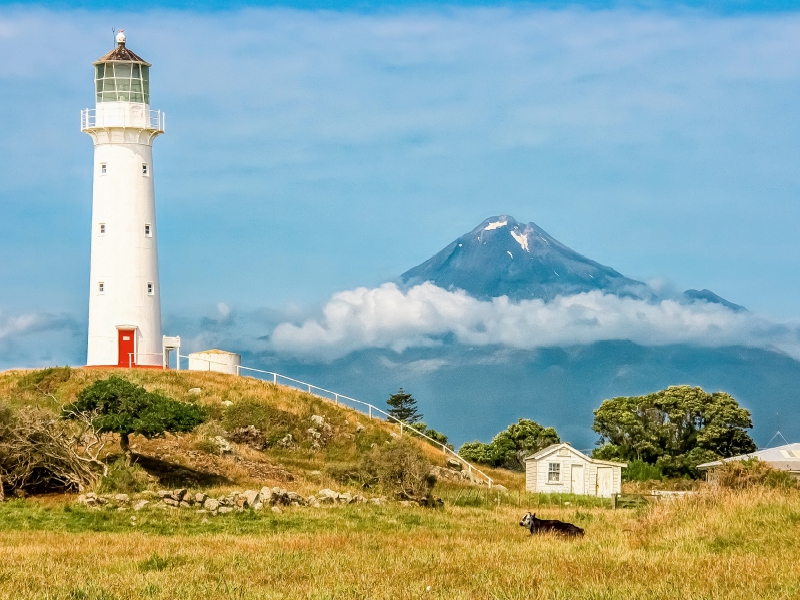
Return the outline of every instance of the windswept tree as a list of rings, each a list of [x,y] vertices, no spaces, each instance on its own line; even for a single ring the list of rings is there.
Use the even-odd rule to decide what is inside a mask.
[[[391,395],[387,401],[387,405],[390,407],[388,413],[393,417],[404,423],[411,424],[415,423],[421,420],[423,416],[417,409],[417,401],[401,387],[397,393]]]
[[[546,428],[529,419],[520,418],[517,423],[513,423],[505,430],[497,434],[489,444],[474,442],[466,443],[459,449],[459,453],[464,459],[493,466],[519,470],[524,469],[524,461],[526,457],[552,444],[560,443],[560,439],[555,429],[550,427]]]
[[[643,396],[614,398],[603,402],[595,412],[593,430],[600,435],[600,447],[594,451],[594,457],[611,459],[638,460],[661,467],[664,473],[671,476],[697,475],[696,465],[718,458],[734,456],[754,451],[757,447],[745,430],[753,427],[750,412],[740,406],[736,400],[725,392],[706,393],[701,387],[673,386],[664,390]]]
[[[149,439],[162,436],[166,433],[188,432],[204,421],[205,416],[203,410],[197,405],[177,401],[157,392],[149,392],[142,387],[115,375],[106,379],[97,381],[88,386],[79,393],[76,401],[65,406],[62,411],[62,417],[72,420],[80,415],[91,415],[93,425],[99,433],[110,432],[120,434],[120,447],[126,454],[130,454],[129,435],[138,434]]]

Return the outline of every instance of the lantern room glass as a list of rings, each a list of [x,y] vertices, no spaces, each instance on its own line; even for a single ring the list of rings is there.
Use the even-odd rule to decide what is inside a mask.
[[[109,62],[96,65],[96,102],[132,102],[149,104],[149,67],[138,63],[124,62]]]

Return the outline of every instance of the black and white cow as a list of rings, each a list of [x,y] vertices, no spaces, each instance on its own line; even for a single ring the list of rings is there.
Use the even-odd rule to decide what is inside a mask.
[[[547,520],[537,519],[534,513],[528,512],[523,518],[519,525],[524,527],[530,531],[531,535],[535,534],[551,532],[571,537],[584,536],[584,530],[575,525],[557,520]]]

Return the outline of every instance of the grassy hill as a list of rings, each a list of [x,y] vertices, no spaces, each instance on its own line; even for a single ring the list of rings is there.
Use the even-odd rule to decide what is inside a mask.
[[[234,488],[291,484],[293,490],[306,495],[322,488],[356,487],[347,475],[356,469],[362,457],[375,446],[385,444],[398,436],[397,426],[304,392],[251,378],[205,372],[138,369],[128,370],[93,368],[74,369],[63,367],[34,371],[9,371],[0,373],[0,399],[13,407],[32,406],[57,413],[60,406],[73,401],[82,389],[93,382],[114,375],[123,377],[151,391],[159,391],[177,400],[200,404],[206,411],[210,419],[193,432],[149,440],[139,436],[130,437],[134,460],[154,478],[152,487]],[[435,466],[445,466],[446,458],[442,451],[423,440],[413,439],[428,459]],[[521,489],[523,481],[520,475],[497,470],[492,476],[509,488]],[[106,451],[110,462],[121,452],[112,434]],[[309,429],[316,427],[312,417],[324,419],[325,426],[316,439]],[[222,438],[234,439],[228,449]]]

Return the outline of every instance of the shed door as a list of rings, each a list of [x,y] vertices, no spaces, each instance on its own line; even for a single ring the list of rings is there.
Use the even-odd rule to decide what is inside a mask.
[[[118,329],[118,366],[123,367],[127,367],[135,365],[135,329]]]
[[[581,495],[585,493],[584,486],[584,465],[573,464],[571,468],[571,493]]]
[[[597,495],[601,497],[612,497],[612,467],[598,467],[597,472]]]

